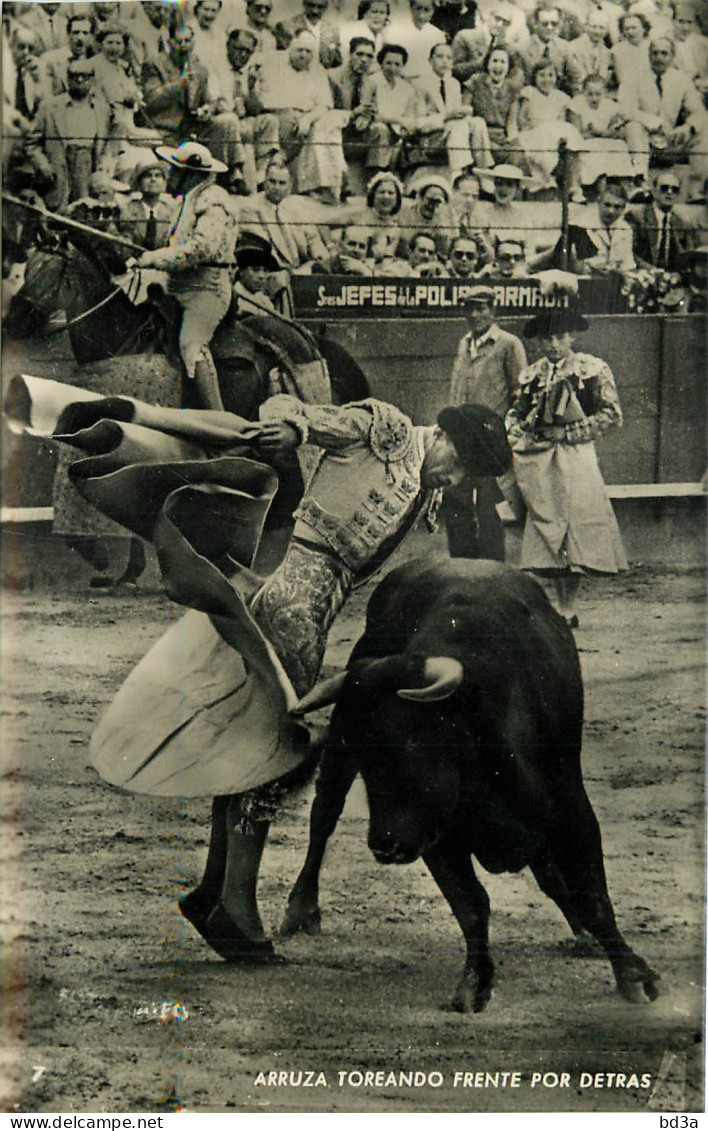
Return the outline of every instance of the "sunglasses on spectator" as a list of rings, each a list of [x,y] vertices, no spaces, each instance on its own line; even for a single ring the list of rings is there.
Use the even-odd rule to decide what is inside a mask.
[[[454,250],[452,255],[457,258],[468,259],[472,260],[478,258],[478,254],[476,251]]]
[[[263,13],[269,14],[272,10],[272,5],[268,4],[250,4],[249,6],[254,10]]]
[[[519,262],[523,260],[524,256],[520,253],[502,253],[497,256],[499,261],[504,262]]]
[[[670,184],[659,184],[658,187],[659,191],[666,192],[673,194],[677,194],[680,192],[680,188],[678,185]]]

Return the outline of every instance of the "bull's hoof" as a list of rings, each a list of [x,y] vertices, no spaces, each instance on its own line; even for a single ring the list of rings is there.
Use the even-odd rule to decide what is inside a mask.
[[[622,997],[627,1001],[633,1004],[643,1004],[657,999],[660,993],[659,986],[660,977],[657,973],[650,969],[644,960],[635,955],[616,975],[618,989]]]
[[[281,963],[286,960],[275,953],[272,942],[266,939],[259,940],[251,938],[244,933],[221,903],[218,903],[211,912],[201,933],[208,945],[228,963],[261,965]]]
[[[491,1000],[493,984],[491,979],[480,979],[475,972],[469,971],[463,975],[457,987],[451,1003],[452,1010],[461,1013],[480,1013],[484,1011]]]
[[[291,937],[300,931],[312,937],[321,933],[321,915],[319,907],[310,908],[306,910],[293,905],[287,908],[283,921],[278,932],[279,936],[283,938]]]

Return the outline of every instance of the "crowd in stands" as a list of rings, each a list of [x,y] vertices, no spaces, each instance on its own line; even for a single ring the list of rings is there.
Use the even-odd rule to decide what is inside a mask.
[[[156,158],[155,148],[196,141],[225,169],[217,179],[232,201],[235,235],[251,231],[267,243],[276,273],[325,273],[378,277],[518,278],[552,266],[588,275],[639,271],[676,272],[687,278],[706,260],[706,188],[708,173],[708,10],[688,0],[279,0],[95,0],[91,3],[3,3],[4,186],[11,194],[94,225],[108,224],[147,251],[167,244],[181,204],[171,191],[170,166]],[[6,209],[4,274],[30,250],[38,225]],[[569,207],[568,239],[561,240],[562,200]]]

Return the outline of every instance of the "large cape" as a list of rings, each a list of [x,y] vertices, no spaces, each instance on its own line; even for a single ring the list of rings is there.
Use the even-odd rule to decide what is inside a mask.
[[[248,610],[261,579],[250,571],[267,512],[278,485],[274,469],[250,457],[249,444],[259,427],[235,414],[162,408],[127,398],[108,398],[56,382],[22,375],[12,380],[5,403],[10,428],[50,437],[85,453],[70,466],[70,478],[83,497],[135,534],[154,542],[168,595],[191,610],[158,641],[130,675],[98,725],[91,742],[93,765],[108,782],[141,793],[178,796],[216,795],[242,792],[276,778],[298,766],[308,753],[308,732],[289,715],[297,698],[280,661]]]

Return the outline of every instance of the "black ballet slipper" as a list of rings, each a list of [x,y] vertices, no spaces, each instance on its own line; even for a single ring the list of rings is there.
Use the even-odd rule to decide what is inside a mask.
[[[254,964],[273,964],[283,962],[282,956],[277,955],[270,940],[253,940],[244,933],[221,903],[217,903],[208,917],[204,930],[200,932],[212,949],[229,963]]]

